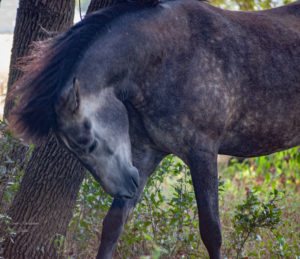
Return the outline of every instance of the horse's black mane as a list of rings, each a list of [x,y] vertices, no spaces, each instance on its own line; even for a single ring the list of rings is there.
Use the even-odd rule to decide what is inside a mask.
[[[107,28],[113,20],[127,13],[131,13],[150,6],[131,3],[120,3],[104,10],[93,13],[64,33],[52,39],[42,42],[35,42],[33,50],[29,56],[23,59],[25,75],[15,84],[11,93],[11,97],[19,97],[10,117],[10,122],[17,133],[25,139],[35,141],[41,140],[48,136],[49,130],[57,128],[56,114],[54,108],[56,104],[64,86],[67,82],[78,64],[78,62],[88,48]]]

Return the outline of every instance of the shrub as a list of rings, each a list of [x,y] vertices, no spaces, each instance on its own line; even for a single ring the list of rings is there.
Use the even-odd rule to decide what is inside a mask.
[[[23,144],[21,140],[14,138],[12,134],[8,129],[6,121],[0,120],[0,187],[0,196],[1,200],[0,207],[0,225],[1,229],[0,244],[7,238],[12,239],[12,241],[15,234],[14,230],[11,226],[11,218],[7,215],[7,211],[12,202],[13,198],[19,187],[24,171],[23,169],[30,157],[33,147]],[[18,158],[14,152],[21,145],[25,154],[22,159]]]

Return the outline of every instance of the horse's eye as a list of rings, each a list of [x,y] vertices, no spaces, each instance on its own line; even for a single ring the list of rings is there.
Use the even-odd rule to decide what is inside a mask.
[[[91,146],[89,148],[89,153],[93,152],[97,146],[97,141],[95,140]]]

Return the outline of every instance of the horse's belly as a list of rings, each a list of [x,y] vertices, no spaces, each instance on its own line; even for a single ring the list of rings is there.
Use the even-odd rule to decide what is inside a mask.
[[[265,155],[290,148],[295,146],[300,145],[300,117],[299,86],[290,87],[290,91],[287,95],[282,87],[281,96],[278,91],[268,95],[263,93],[263,91],[257,91],[255,95],[249,92],[248,99],[243,95],[244,104],[240,106],[244,109],[237,109],[236,113],[232,113],[233,115],[231,120],[227,120],[227,124],[220,142],[219,151],[222,154],[246,157]]]
[[[277,135],[273,134],[265,135],[258,132],[256,135],[250,135],[238,134],[229,136],[223,140],[220,146],[219,150],[219,154],[231,155],[235,156],[244,157],[250,157],[266,155],[294,147],[300,145],[300,129],[297,131],[289,131],[290,134],[283,133]]]

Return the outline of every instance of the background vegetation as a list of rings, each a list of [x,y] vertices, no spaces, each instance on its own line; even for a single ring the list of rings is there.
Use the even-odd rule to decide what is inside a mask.
[[[220,178],[219,185],[221,223],[223,227],[223,255],[227,258],[300,258],[299,242],[300,238],[300,201],[299,197],[300,179],[300,149],[299,147],[263,157],[246,159],[241,162],[236,159],[232,159],[227,163],[219,163],[219,170]],[[208,258],[204,245],[200,241],[198,226],[197,211],[189,170],[181,160],[173,156],[168,156],[160,165],[154,175],[149,181],[146,187],[141,201],[131,216],[116,250],[115,258]],[[101,233],[102,221],[111,203],[112,199],[105,194],[97,182],[87,173],[79,193],[76,207],[66,236],[58,235],[54,236],[55,244],[64,258],[93,258],[97,252]],[[1,186],[1,200],[0,223],[6,234],[1,237],[0,242],[6,237],[13,239],[15,233],[10,224],[10,219],[5,212],[5,208],[9,207],[21,181],[23,169],[18,162],[11,159],[10,153],[14,146],[19,144],[6,129],[5,123],[1,121],[0,126],[0,141],[1,151],[0,180],[5,179],[5,186]],[[245,1],[237,0],[226,1],[220,0],[212,0],[212,4],[233,9],[252,10],[273,7],[288,1],[256,0],[249,0]],[[33,147],[28,147],[28,159]]]
[[[229,164],[219,163],[220,180],[219,185],[221,223],[223,227],[223,255],[227,258],[300,258],[299,239],[299,230],[300,224],[299,219],[300,155],[299,148],[295,148],[263,157],[247,159],[241,162],[236,159],[230,159]],[[142,199],[130,218],[116,251],[115,258],[208,258],[204,245],[200,241],[198,228],[197,209],[189,170],[180,159],[171,155],[164,159],[146,186]],[[112,201],[111,197],[105,194],[101,187],[88,173],[80,189],[76,207],[66,236],[56,235],[55,244],[65,258],[92,258],[96,255],[101,233],[102,221]],[[17,144],[9,132],[5,131],[5,125],[1,123],[1,140],[4,144],[0,155],[6,159],[4,164],[0,166],[1,177],[9,177],[4,193],[3,200],[9,205],[19,185],[23,170],[7,156],[12,147]],[[9,226],[10,219],[6,214],[1,213],[0,218],[2,226],[6,227],[6,232],[13,240],[14,230]],[[29,147],[28,156],[31,156]]]
[[[247,159],[240,163],[235,159],[231,160],[229,166],[220,164],[220,181],[219,186],[221,219],[223,228],[223,255],[227,258],[299,258],[299,210],[300,156],[298,147],[290,150],[259,158]],[[161,163],[154,176],[148,183],[141,201],[133,213],[117,248],[116,258],[138,258],[143,255],[149,255],[141,258],[208,258],[204,247],[199,240],[197,210],[189,171],[182,161],[173,156],[169,156]],[[81,188],[76,209],[73,215],[73,220],[69,227],[69,235],[60,243],[63,252],[73,258],[89,258],[89,255],[94,255],[100,237],[101,223],[106,211],[109,207],[111,200],[91,177],[87,176]]]

